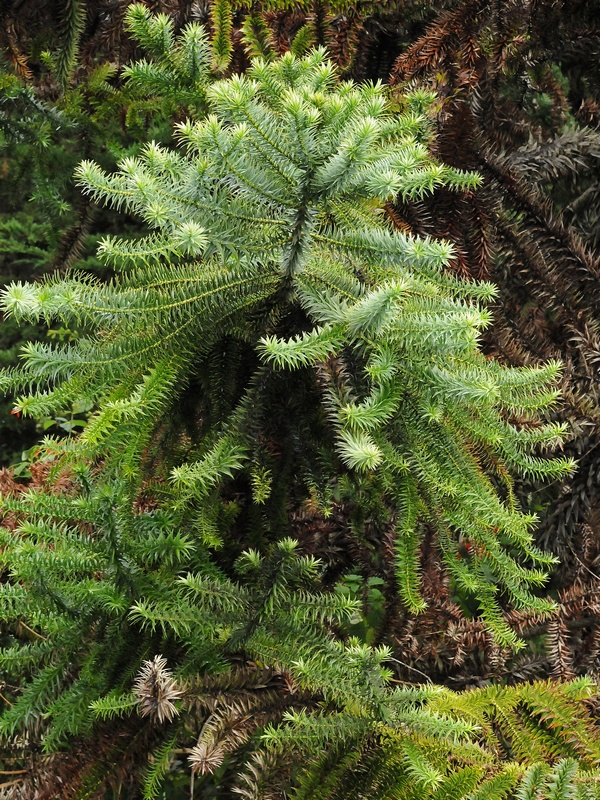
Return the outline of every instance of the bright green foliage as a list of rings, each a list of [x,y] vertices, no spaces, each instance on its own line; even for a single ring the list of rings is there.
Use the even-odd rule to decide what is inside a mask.
[[[231,39],[232,23],[232,3],[228,0],[212,0],[211,5],[211,24],[213,28],[212,51],[212,59],[213,67],[219,72],[224,72],[228,66],[231,58],[233,48]]]
[[[190,747],[188,765],[212,795],[232,788],[222,776],[232,763],[246,796],[279,775],[277,764],[299,751],[307,768],[288,773],[298,797],[499,798],[514,790],[553,800],[594,797],[599,750],[596,728],[583,703],[593,690],[587,683],[485,689],[460,695],[435,687],[392,687],[388,650],[338,635],[360,616],[360,604],[344,592],[325,591],[321,565],[293,541],[289,511],[308,500],[352,499],[356,535],[368,518],[379,531],[395,529],[399,593],[409,608],[420,610],[418,552],[423,522],[435,527],[449,572],[461,592],[474,595],[490,628],[502,644],[518,643],[501,618],[498,596],[543,614],[552,606],[535,595],[552,560],[533,546],[530,529],[535,520],[516,509],[506,469],[553,478],[572,466],[538,452],[559,443],[563,430],[536,417],[555,402],[558,365],[516,370],[485,359],[477,346],[490,317],[483,305],[495,295],[492,285],[462,282],[443,270],[453,252],[445,242],[416,239],[391,230],[384,203],[398,194],[410,202],[445,186],[458,192],[478,186],[478,177],[436,163],[428,153],[429,127],[422,94],[405,100],[403,114],[393,111],[383,86],[342,84],[322,51],[254,63],[248,75],[210,83],[205,35],[192,25],[175,40],[168,20],[134,6],[128,19],[155,59],[127,69],[139,91],[183,92],[189,107],[207,117],[179,124],[177,150],[150,143],[110,173],[89,160],[78,167],[78,183],[93,200],[140,217],[151,231],[140,239],[108,237],[98,254],[116,273],[108,284],[76,271],[35,284],[14,282],[3,294],[3,310],[15,319],[59,323],[80,333],[72,343],[28,343],[20,367],[2,373],[3,388],[21,392],[15,408],[34,419],[60,413],[77,402],[93,409],[83,433],[64,441],[48,437],[40,451],[55,478],[63,474],[63,492],[32,490],[2,500],[13,526],[2,532],[2,560],[9,579],[0,586],[3,616],[13,636],[0,658],[11,687],[9,705],[0,718],[0,733],[9,744],[25,738],[47,752],[93,738],[104,723],[120,731],[123,750],[102,756],[116,764],[141,730],[153,744],[153,757],[140,781],[146,798],[157,797],[176,748]],[[107,771],[83,768],[78,797],[102,792]],[[471,542],[470,557],[461,557],[460,539]]]
[[[273,46],[271,34],[262,14],[258,13],[249,13],[244,21],[241,30],[243,38],[245,50],[251,58],[257,58],[261,57],[267,60],[273,53]]]
[[[3,565],[16,580],[2,585],[1,598],[6,623],[15,633],[13,643],[0,653],[0,668],[13,682],[19,674],[24,684],[0,718],[0,733],[6,742],[44,730],[40,744],[47,753],[67,744],[76,736],[92,736],[95,722],[141,716],[160,735],[154,759],[142,776],[145,798],[157,797],[177,748],[191,746],[189,761],[205,782],[258,727],[253,746],[271,754],[270,769],[253,776],[251,761],[238,777],[240,788],[276,780],[282,760],[305,765],[290,776],[297,798],[440,798],[503,797],[518,786],[524,794],[535,784],[541,799],[596,798],[600,741],[585,704],[594,687],[585,679],[562,686],[545,683],[503,688],[494,686],[461,694],[436,686],[392,688],[385,662],[390,655],[385,648],[374,649],[351,640],[345,645],[330,635],[331,625],[345,622],[357,611],[358,603],[340,594],[318,592],[319,564],[298,554],[296,544],[284,538],[263,557],[253,550],[243,553],[229,577],[214,564],[192,530],[183,534],[183,519],[173,512],[134,510],[130,498],[91,488],[90,475],[82,472],[68,498],[34,491],[4,505],[27,518],[15,532],[2,534]],[[291,693],[269,688],[274,676],[259,665],[268,664],[294,684]],[[164,666],[148,661],[154,652],[169,653],[177,668],[173,679]],[[242,652],[254,667],[239,675],[234,665]],[[32,634],[27,642],[15,632],[25,619]],[[85,786],[93,785],[92,773],[83,775]],[[544,765],[561,758],[553,771]],[[153,689],[161,679],[163,694]]]
[[[478,350],[478,336],[491,317],[480,304],[494,296],[492,285],[462,282],[442,271],[452,249],[443,242],[415,239],[394,231],[386,224],[381,205],[394,194],[416,199],[444,184],[458,190],[477,186],[478,178],[434,163],[426,151],[427,120],[408,105],[405,114],[392,114],[382,86],[342,84],[319,50],[302,60],[289,55],[274,63],[256,62],[248,75],[213,84],[205,93],[211,114],[204,121],[179,125],[180,151],[149,144],[138,157],[123,159],[117,173],[105,174],[96,164],[85,162],[78,168],[79,183],[97,200],[142,216],[153,232],[139,241],[104,240],[99,255],[121,273],[107,286],[77,275],[36,286],[15,284],[5,292],[4,309],[18,319],[55,320],[93,332],[66,346],[27,345],[22,369],[4,378],[5,387],[36,384],[42,389],[18,398],[17,407],[24,415],[49,415],[82,397],[98,407],[75,450],[89,459],[104,455],[107,470],[117,460],[121,474],[134,475],[159,421],[184,387],[229,336],[242,343],[256,366],[227,413],[204,427],[199,445],[171,475],[185,502],[199,504],[224,478],[245,469],[268,468],[257,451],[253,427],[267,410],[264,386],[278,382],[291,394],[312,380],[314,366],[324,375],[322,410],[310,408],[338,460],[336,471],[320,479],[334,481],[340,470],[349,470],[354,485],[376,487],[382,510],[399,525],[398,572],[402,595],[413,609],[421,608],[416,571],[419,519],[428,518],[438,528],[447,566],[460,589],[477,596],[483,615],[501,642],[515,645],[515,638],[501,621],[495,594],[503,590],[517,607],[551,608],[530,591],[541,584],[550,559],[532,545],[530,527],[535,520],[515,509],[509,487],[504,499],[496,488],[496,475],[503,479],[507,466],[529,475],[554,477],[572,468],[567,462],[539,458],[531,450],[560,442],[561,427],[536,423],[534,414],[554,403],[557,364],[514,371],[487,360]],[[457,533],[474,544],[470,561],[459,558]],[[339,382],[329,374],[337,361],[349,365],[350,377]],[[529,570],[514,558],[530,559]]]
[[[130,87],[147,97],[167,97],[177,110],[184,108],[192,113],[202,107],[210,53],[206,31],[200,26],[191,23],[183,29],[178,37],[174,36],[173,20],[165,14],[152,15],[146,7],[134,3],[128,10],[126,24],[129,31],[142,46],[149,57],[125,68],[124,73]]]
[[[297,556],[295,543],[283,539],[266,558],[249,550],[236,563],[237,580],[228,579],[217,566],[208,564],[208,551],[196,542],[195,530],[185,535],[179,516],[162,512],[132,513],[131,499],[105,490],[87,490],[88,476],[80,475],[80,491],[69,499],[31,491],[15,501],[5,499],[3,507],[27,513],[27,520],[14,532],[2,532],[3,565],[19,583],[2,584],[1,593],[4,620],[13,627],[26,618],[30,627],[44,631],[44,637],[18,647],[18,639],[0,654],[0,665],[5,672],[25,675],[34,663],[36,675],[0,720],[0,733],[7,737],[28,731],[45,715],[44,748],[50,751],[68,742],[70,736],[90,730],[95,717],[108,718],[132,711],[130,697],[121,698],[141,664],[156,647],[168,652],[174,640],[185,644],[186,656],[180,668],[184,676],[201,669],[219,672],[226,668],[226,656],[243,649],[257,660],[296,671],[302,684],[326,693],[332,700],[348,704],[365,695],[364,685],[369,668],[377,674],[385,652],[357,651],[355,663],[346,659],[344,647],[323,633],[324,623],[345,620],[357,609],[357,602],[337,594],[314,594],[319,567],[313,559]]]
[[[418,798],[489,800],[505,798],[548,800],[556,798],[595,798],[599,796],[596,772],[588,768],[597,762],[600,754],[594,733],[590,739],[589,717],[585,714],[580,718],[572,702],[584,700],[590,690],[589,682],[579,681],[559,688],[547,682],[511,688],[494,687],[457,694],[439,687],[403,688],[390,693],[387,720],[375,730],[367,725],[353,728],[348,720],[288,714],[288,726],[268,730],[264,738],[275,751],[291,748],[312,760],[321,749],[322,759],[301,774],[293,797],[297,800],[336,798],[398,798],[414,800]],[[397,726],[402,718],[413,733],[399,735]],[[334,760],[326,744],[338,746]],[[554,769],[543,763],[548,758],[556,760]]]
[[[205,63],[209,56],[204,29],[196,25],[185,29],[176,42],[172,35],[173,21],[161,17],[153,18],[143,7],[133,6],[127,17],[133,39],[137,40],[148,57],[117,80],[115,64],[105,63],[67,83],[60,96],[52,100],[46,83],[59,78],[60,58],[46,58],[41,89],[28,86],[0,65],[0,155],[3,163],[0,172],[0,284],[16,279],[30,280],[55,267],[65,271],[77,260],[80,267],[102,274],[107,270],[96,260],[97,230],[134,233],[141,225],[93,207],[76,188],[73,173],[83,157],[93,157],[107,169],[113,169],[116,159],[135,152],[150,138],[165,142],[172,138],[171,116],[185,109],[191,116],[203,109],[202,88],[197,78],[205,79]],[[32,421],[9,416],[10,406],[2,405],[0,428],[0,461],[4,464],[21,460],[21,452],[31,447],[39,436]],[[1,366],[17,363],[16,352],[27,339],[44,335],[41,326],[20,327],[12,320],[4,320],[0,332]],[[58,325],[50,335],[71,337],[74,332]],[[85,3],[63,3],[65,14],[77,6],[85,12]],[[159,72],[164,59],[168,62],[169,74]],[[157,30],[166,28],[172,36],[157,36]],[[49,419],[39,421],[38,428],[43,430]],[[61,48],[59,55],[66,56],[67,48]],[[163,97],[166,86],[170,97]]]

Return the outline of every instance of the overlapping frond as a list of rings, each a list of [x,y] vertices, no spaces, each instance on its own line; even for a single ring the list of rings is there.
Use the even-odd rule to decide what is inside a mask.
[[[545,618],[555,606],[541,593],[552,558],[533,545],[535,517],[518,509],[508,471],[552,479],[571,472],[573,463],[546,453],[561,442],[565,428],[538,419],[557,400],[558,363],[520,369],[501,365],[483,356],[479,343],[492,318],[485,306],[496,294],[490,283],[467,282],[445,271],[455,252],[448,242],[395,230],[385,217],[390,201],[420,202],[440,189],[471,192],[481,183],[476,174],[440,164],[428,154],[430,97],[420,93],[400,113],[381,84],[342,82],[323,49],[273,58],[267,45],[246,74],[213,82],[208,66],[224,71],[230,55],[231,2],[214,2],[212,53],[202,30],[190,25],[177,37],[170,19],[133,5],[128,24],[153,57],[127,70],[131,86],[161,93],[172,79],[194,119],[179,124],[173,149],[150,143],[108,172],[89,160],[77,169],[78,184],[91,199],[140,218],[151,232],[139,239],[107,238],[98,253],[116,274],[104,284],[75,273],[32,284],[14,283],[3,292],[3,311],[18,320],[60,322],[77,333],[67,344],[28,344],[20,368],[2,374],[3,387],[20,393],[15,411],[39,418],[84,400],[90,412],[80,435],[45,440],[39,457],[71,479],[66,492],[17,491],[2,501],[10,521],[0,541],[7,582],[0,587],[10,631],[1,666],[31,670],[11,690],[8,709],[0,716],[0,737],[29,737],[35,748],[51,752],[109,722],[123,724],[123,748],[139,740],[154,757],[142,779],[146,798],[155,797],[178,749],[187,748],[184,770],[207,782],[230,762],[239,765],[245,794],[289,753],[302,753],[306,770],[285,766],[298,796],[458,799],[535,792],[552,800],[588,791],[600,759],[596,726],[585,705],[593,689],[587,684],[494,687],[460,695],[436,688],[392,688],[392,652],[371,634],[355,639],[352,628],[371,625],[364,605],[378,601],[372,577],[366,603],[348,591],[290,537],[290,508],[320,504],[324,516],[348,501],[347,533],[354,546],[370,549],[371,569],[390,541],[392,589],[413,613],[425,610],[418,555],[426,533],[433,531],[453,586],[469,601],[502,648],[521,644],[502,611],[507,603]],[[239,663],[264,679],[235,682]],[[125,759],[116,744],[106,763]]]

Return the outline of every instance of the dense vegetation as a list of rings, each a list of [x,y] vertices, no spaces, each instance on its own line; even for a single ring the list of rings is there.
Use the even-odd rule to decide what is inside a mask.
[[[293,797],[298,798],[594,798],[600,795],[597,675],[599,634],[598,395],[598,82],[593,4],[388,3],[136,4],[72,0],[35,4],[7,0],[0,4],[7,61],[0,78],[2,310],[4,418],[0,597],[0,724],[1,798]]]

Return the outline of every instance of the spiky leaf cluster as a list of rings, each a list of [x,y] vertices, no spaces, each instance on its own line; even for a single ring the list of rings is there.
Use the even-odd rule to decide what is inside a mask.
[[[600,743],[591,707],[594,689],[590,681],[488,688],[459,694],[437,686],[400,686],[392,684],[388,650],[334,637],[333,630],[358,611],[358,603],[341,594],[319,592],[320,564],[299,554],[297,544],[285,538],[263,555],[246,550],[229,575],[217,565],[195,529],[182,534],[184,520],[174,513],[136,508],[128,497],[90,487],[90,476],[82,472],[64,496],[38,490],[4,501],[4,511],[22,514],[23,522],[2,534],[3,567],[11,573],[0,594],[9,641],[0,652],[0,667],[7,680],[2,694],[9,703],[0,718],[2,746],[25,767],[15,782],[19,798],[33,799],[40,785],[48,792],[68,773],[71,797],[102,796],[114,777],[147,800],[158,797],[173,771],[193,773],[201,791],[219,791],[221,773],[245,796],[281,796],[282,783],[298,797],[458,798],[521,795],[553,800],[597,798]],[[83,743],[85,756],[61,771],[59,747]]]
[[[105,458],[105,467],[133,477],[159,422],[207,358],[228,338],[242,342],[255,364],[219,425],[205,425],[192,458],[176,467],[171,476],[183,502],[200,506],[224,478],[261,467],[255,436],[267,385],[291,395],[312,383],[321,393],[321,411],[311,408],[337,466],[320,480],[334,482],[345,472],[356,485],[374,485],[388,520],[397,520],[399,590],[412,609],[422,607],[415,568],[420,519],[436,525],[449,571],[460,588],[475,595],[486,620],[502,642],[516,642],[498,614],[497,594],[504,591],[515,605],[549,609],[530,589],[543,584],[548,558],[532,546],[530,528],[535,519],[515,509],[505,468],[537,476],[559,476],[571,467],[568,462],[539,458],[533,450],[560,442],[561,427],[538,424],[534,415],[555,402],[558,365],[514,370],[484,359],[477,342],[491,317],[482,305],[495,295],[491,284],[461,282],[443,271],[453,249],[442,241],[419,239],[390,229],[382,205],[394,195],[417,200],[442,185],[458,191],[477,187],[478,177],[434,163],[427,151],[428,126],[420,97],[401,114],[392,112],[383,86],[341,83],[321,50],[299,60],[292,53],[275,62],[256,61],[247,75],[217,82],[205,91],[210,113],[203,121],[178,125],[179,150],[167,150],[151,142],[138,157],[125,158],[113,174],[85,161],[78,169],[79,183],[94,199],[141,216],[152,231],[141,240],[104,239],[99,254],[119,272],[109,285],[77,274],[36,285],[15,283],[4,292],[4,310],[18,319],[55,320],[84,331],[76,342],[60,346],[36,343],[25,347],[22,368],[3,377],[5,387],[37,386],[16,401],[20,413],[36,416],[54,413],[82,397],[97,409],[74,446],[76,457]],[[348,376],[339,381],[331,376],[335,360],[348,364]],[[474,544],[470,560],[460,559],[459,536]],[[533,561],[531,570],[515,557]]]

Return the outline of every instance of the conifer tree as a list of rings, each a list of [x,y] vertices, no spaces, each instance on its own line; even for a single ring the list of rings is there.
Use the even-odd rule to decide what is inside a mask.
[[[379,541],[393,532],[398,592],[409,609],[422,610],[417,555],[426,524],[435,529],[447,568],[460,590],[476,598],[483,620],[502,645],[519,645],[501,614],[500,600],[547,615],[553,605],[537,595],[551,559],[532,545],[533,518],[516,506],[509,471],[540,477],[561,476],[573,465],[540,452],[559,443],[564,429],[538,417],[556,402],[557,364],[513,370],[483,357],[478,340],[491,318],[484,305],[495,296],[492,284],[462,281],[443,271],[453,252],[447,242],[412,237],[393,229],[385,214],[386,203],[397,195],[410,203],[444,186],[455,193],[477,188],[478,176],[439,164],[429,154],[428,94],[420,92],[393,100],[382,85],[342,83],[322,51],[254,63],[246,76],[211,81],[209,42],[196,25],[185,29],[174,61],[171,23],[137,6],[129,19],[149,39],[162,31],[165,58],[128,69],[129,78],[149,86],[171,74],[207,115],[178,125],[176,150],[152,143],[108,173],[89,161],[78,167],[78,182],[97,201],[141,217],[150,230],[142,239],[105,238],[98,254],[116,273],[108,284],[80,272],[7,287],[3,309],[17,320],[60,322],[80,335],[68,344],[29,343],[20,364],[2,375],[4,389],[19,392],[15,410],[33,418],[60,412],[80,400],[94,409],[82,434],[66,439],[47,437],[40,452],[49,483],[4,497],[3,564],[10,578],[0,586],[0,598],[10,638],[0,657],[10,687],[0,733],[13,752],[54,754],[17,785],[22,797],[40,780],[50,796],[68,775],[71,797],[101,797],[108,784],[154,798],[182,746],[193,774],[224,794],[235,786],[249,797],[287,780],[299,797],[314,797],[324,774],[321,797],[505,797],[597,797],[598,736],[585,704],[593,689],[586,681],[457,695],[435,688],[391,688],[388,650],[343,637],[344,627],[361,612],[359,603],[331,587],[323,564],[298,550],[290,510],[310,504],[326,516],[340,499],[350,507],[349,524],[357,541],[373,526]],[[289,751],[307,753],[307,771],[292,770]],[[82,754],[76,767],[60,749]]]
[[[107,63],[94,63],[103,55],[100,51],[92,64],[80,65],[77,78],[58,94],[56,62],[50,51],[33,64],[31,76],[16,76],[9,62],[0,64],[0,266],[0,285],[14,279],[26,280],[56,269],[66,271],[76,262],[85,269],[104,276],[108,271],[95,259],[98,231],[134,234],[143,224],[95,206],[75,185],[73,170],[83,158],[95,158],[105,169],[113,169],[117,159],[127,153],[134,154],[149,138],[168,143],[172,135],[172,116],[197,113],[192,104],[199,98],[189,90],[194,86],[194,70],[177,73],[176,65],[195,45],[182,37],[177,43],[160,36],[161,18],[152,19],[151,31],[147,31],[148,19],[139,16],[126,26],[120,21],[120,36],[130,35],[130,47],[144,35],[146,60],[136,66],[142,71],[154,66],[155,83],[124,77],[116,67],[117,55],[113,50]],[[11,416],[9,404],[2,406],[0,429],[0,464],[13,466],[21,476],[29,474],[28,452],[38,441],[40,429],[62,429],[82,420],[71,420],[73,408],[60,418],[33,421]],[[43,336],[41,326],[20,327],[10,320],[3,320],[0,331],[3,366],[16,363],[17,352],[24,340]],[[178,78],[177,91],[161,95],[160,64],[167,59]],[[51,336],[70,336],[72,332],[60,327],[51,332]],[[28,14],[22,9],[21,26],[27,29]],[[2,20],[10,30],[10,21],[1,8]],[[42,13],[41,17],[51,36],[52,28]],[[201,29],[196,28],[197,35],[206,36]],[[35,28],[26,31],[33,36]]]

